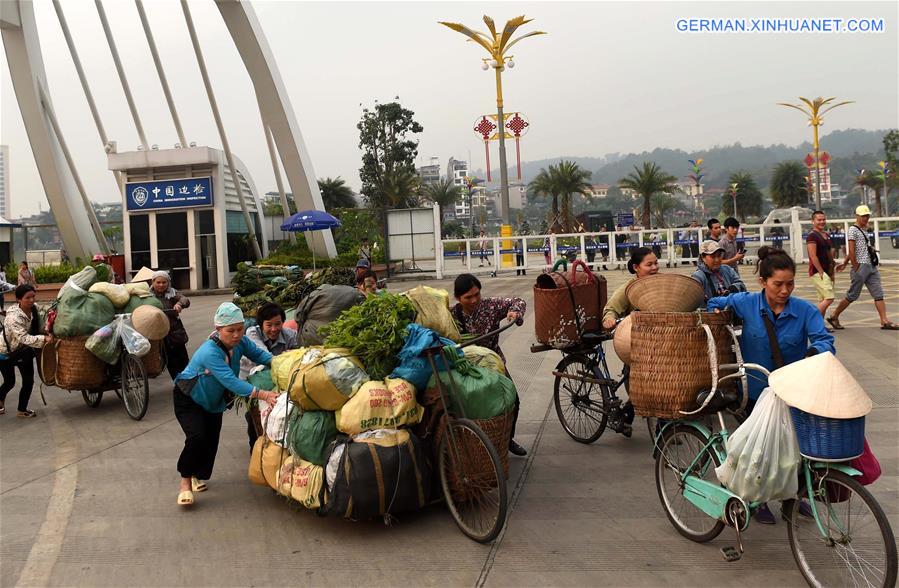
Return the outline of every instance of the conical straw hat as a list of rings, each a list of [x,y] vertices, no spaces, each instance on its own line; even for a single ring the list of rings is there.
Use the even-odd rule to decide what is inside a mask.
[[[872,408],[872,401],[855,378],[831,352],[824,352],[775,370],[768,378],[769,384],[777,396],[783,399],[786,404],[811,414],[830,418],[847,419],[865,416]]]
[[[152,279],[154,271],[144,265],[135,275],[133,279],[132,278],[132,283],[146,281],[148,281]]]
[[[675,274],[657,274],[634,280],[626,289],[626,294],[632,306],[638,310],[653,312],[692,312],[701,306],[704,300],[704,291],[699,282],[687,276]]]
[[[630,364],[631,344],[631,335],[632,315],[628,315],[616,327],[613,339],[613,346],[616,353],[623,363]]]

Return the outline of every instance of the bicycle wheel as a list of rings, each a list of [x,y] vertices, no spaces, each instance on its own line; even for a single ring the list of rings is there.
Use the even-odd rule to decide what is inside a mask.
[[[103,393],[102,391],[88,390],[82,390],[82,395],[83,399],[87,406],[93,408],[97,408],[100,404],[102,399]]]
[[[603,433],[607,424],[611,401],[609,386],[556,376],[554,384],[554,402],[558,418],[567,434],[576,441],[586,444],[595,442]],[[607,377],[597,364],[584,355],[569,354],[556,367],[556,371],[575,376],[602,379]]]
[[[810,586],[848,586],[893,587],[897,579],[897,548],[891,527],[882,509],[870,492],[855,479],[840,471],[829,470],[816,480],[815,497],[810,503],[817,512],[824,534],[813,519],[804,518],[799,515],[798,502],[793,502],[789,514],[788,534],[792,552],[800,570]]]
[[[656,457],[655,474],[656,484],[660,500],[670,522],[681,535],[695,542],[707,542],[718,536],[724,528],[724,522],[709,516],[688,501],[683,495],[684,485],[682,478],[686,473],[717,484],[717,477],[713,469],[721,464],[716,453],[710,448],[704,449],[707,439],[698,431],[691,427],[674,425],[667,430],[660,441]],[[702,451],[703,453],[688,473],[690,465]]]
[[[442,490],[451,514],[462,532],[475,541],[486,543],[495,539],[504,525],[508,506],[505,477],[497,451],[481,428],[469,419],[451,418],[447,422],[440,445],[438,460]]]
[[[122,358],[121,385],[121,394],[127,414],[134,420],[141,420],[146,413],[148,407],[149,395],[148,379],[141,359],[133,355],[125,353]]]

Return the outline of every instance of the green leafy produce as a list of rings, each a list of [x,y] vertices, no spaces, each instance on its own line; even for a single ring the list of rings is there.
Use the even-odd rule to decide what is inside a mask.
[[[232,279],[232,285],[239,296],[246,296],[260,291],[275,281],[284,283],[276,278],[281,278],[291,281],[298,279],[302,280],[302,273],[299,266],[256,265],[246,262],[242,262],[237,264],[237,271]]]
[[[397,294],[385,293],[375,296],[369,296],[363,303],[356,305],[341,313],[336,320],[320,329],[326,347],[341,347],[349,349],[351,353],[359,358],[372,379],[381,380],[388,376],[399,363],[396,356],[403,346],[407,326],[415,318],[415,310],[411,302],[405,297]]]
[[[344,267],[330,267],[313,273],[304,278],[299,271],[286,275],[274,274],[263,279],[267,281],[259,289],[255,289],[253,278],[249,277],[249,268],[255,267],[259,268],[275,266],[248,266],[244,263],[247,275],[239,279],[236,274],[232,283],[237,288],[240,295],[235,302],[247,316],[253,317],[261,306],[269,302],[275,302],[285,309],[295,308],[303,298],[319,286],[325,284],[355,286],[355,273],[352,268]],[[242,294],[239,283],[245,287]],[[241,272],[239,263],[237,272]]]

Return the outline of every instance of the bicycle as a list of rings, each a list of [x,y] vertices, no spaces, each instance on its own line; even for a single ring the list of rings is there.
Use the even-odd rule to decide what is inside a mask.
[[[805,580],[812,586],[853,585],[893,587],[897,577],[897,549],[892,530],[884,512],[871,493],[854,478],[862,474],[844,462],[826,462],[802,456],[799,469],[800,481],[798,496],[784,502],[783,513],[788,522],[788,536],[793,556]],[[726,443],[729,435],[723,416],[724,410],[739,414],[746,408],[747,396],[736,390],[721,391],[717,385],[739,377],[745,390],[749,370],[770,375],[763,366],[743,362],[738,352],[737,363],[720,365],[719,370],[737,370],[719,379],[714,374],[712,390],[697,394],[698,409],[688,414],[716,413],[719,425],[717,433],[695,420],[668,421],[660,428],[655,441],[655,479],[659,497],[668,519],[680,534],[694,542],[706,542],[716,538],[727,525],[735,529],[738,548],[726,547],[721,550],[729,562],[741,558],[743,551],[741,534],[747,530],[752,516],[762,503],[746,501],[720,484],[714,471],[727,457]],[[808,499],[813,518],[801,519],[799,504],[801,499]],[[736,345],[736,334],[730,329]]]
[[[449,402],[451,395],[456,395],[457,391],[451,370],[444,371],[446,383],[439,376],[437,357],[448,367],[454,362],[443,346],[435,346],[424,350],[433,373],[446,423],[437,450],[437,463],[443,495],[451,514],[460,530],[471,539],[483,543],[493,541],[499,534],[505,523],[508,506],[505,472],[498,452],[490,438],[476,422],[466,418],[462,404]],[[460,349],[496,335],[515,325],[520,326],[524,321],[520,318],[496,330],[469,340],[455,347]],[[499,451],[507,451],[508,447],[500,447]]]
[[[628,438],[632,436],[634,412],[630,401],[622,402],[616,392],[623,386],[627,388],[629,377],[629,367],[626,363],[619,379],[612,378],[607,364],[604,343],[612,339],[615,331],[605,331],[597,333],[584,333],[579,344],[568,348],[558,349],[545,345],[532,345],[531,353],[557,350],[562,352],[564,358],[554,367],[554,402],[556,413],[563,428],[570,437],[580,443],[589,444],[598,440],[607,427]]]

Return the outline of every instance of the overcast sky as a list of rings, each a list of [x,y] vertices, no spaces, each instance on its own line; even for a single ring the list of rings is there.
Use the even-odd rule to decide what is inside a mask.
[[[436,22],[449,19],[483,30],[482,14],[491,14],[498,26],[520,13],[535,19],[521,31],[544,30],[550,34],[525,40],[514,48],[516,67],[504,75],[506,109],[523,111],[533,125],[522,143],[523,160],[569,155],[593,156],[665,147],[704,148],[719,144],[797,144],[811,137],[798,112],[774,105],[800,96],[835,96],[858,101],[828,115],[823,132],[848,128],[879,129],[898,126],[897,2],[728,2],[426,3],[253,1],[253,5],[276,58],[317,176],[343,176],[354,189],[359,189],[358,120],[363,106],[398,97],[424,127],[419,150],[422,164],[431,156],[467,158],[470,152],[475,168],[484,166],[483,145],[471,129],[477,117],[495,110],[493,75],[479,69],[484,50]],[[191,5],[232,148],[249,168],[261,192],[276,189],[249,78],[212,0],[192,0]],[[50,0],[34,0],[53,103],[92,200],[116,201],[119,197]],[[189,141],[220,147],[178,2],[153,0],[145,4]],[[88,0],[64,0],[62,4],[109,134],[124,152],[139,143],[93,3]],[[169,148],[177,141],[133,1],[106,0],[105,5],[150,142]],[[737,34],[677,32],[678,18],[799,18],[813,13],[816,17],[884,18],[885,32],[878,34]],[[4,53],[1,80],[0,141],[10,146],[13,217],[28,214],[47,206],[13,92]]]

